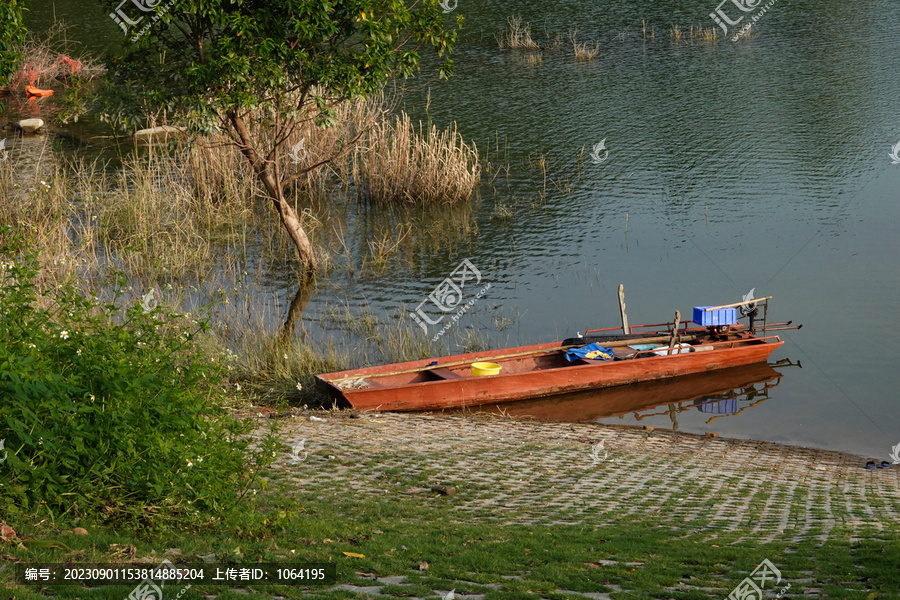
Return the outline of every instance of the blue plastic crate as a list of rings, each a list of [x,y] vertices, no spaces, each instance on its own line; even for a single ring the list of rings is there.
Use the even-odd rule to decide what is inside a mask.
[[[693,319],[694,323],[703,326],[734,325],[738,323],[737,316],[737,311],[735,307],[727,308],[720,308],[715,310],[707,311],[705,306],[694,307]]]
[[[716,401],[694,400],[695,404],[699,404],[699,410],[704,413],[725,414],[735,414],[738,410],[738,402],[737,398],[730,398]]]

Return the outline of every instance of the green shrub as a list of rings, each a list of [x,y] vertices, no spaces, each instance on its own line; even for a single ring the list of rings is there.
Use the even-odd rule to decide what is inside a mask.
[[[21,47],[25,39],[25,29],[23,23],[24,2],[17,0],[5,0],[0,6],[0,87],[5,86],[13,75],[19,68],[19,64],[21,60]]]
[[[10,229],[0,232],[0,435],[5,447],[0,453],[0,512],[14,504],[27,511],[57,515],[72,510],[115,518],[130,515],[149,523],[167,519],[204,518],[232,507],[251,486],[253,474],[272,460],[274,443],[270,436],[250,450],[249,425],[232,419],[212,401],[223,389],[223,371],[214,357],[204,355],[193,340],[197,333],[207,328],[207,323],[156,308],[148,310],[138,302],[124,302],[121,296],[105,304],[82,294],[72,282],[47,292],[38,290],[39,264]]]

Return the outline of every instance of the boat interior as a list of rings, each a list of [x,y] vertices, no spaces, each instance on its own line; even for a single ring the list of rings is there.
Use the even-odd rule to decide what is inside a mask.
[[[671,332],[666,330],[647,333],[638,333],[629,335],[587,336],[564,341],[556,348],[535,351],[517,352],[512,348],[509,354],[464,360],[456,360],[452,357],[446,357],[442,365],[437,361],[422,367],[386,373],[364,373],[330,381],[341,390],[347,390],[402,386],[419,383],[453,380],[493,374],[500,376],[591,365],[595,366],[623,360],[636,360],[663,357],[673,358],[680,353],[701,352],[752,344],[762,344],[778,340],[777,336],[758,338],[743,329],[722,335],[718,335],[705,329],[685,329],[679,331],[672,349],[668,343],[645,341],[671,336]],[[605,338],[613,352],[612,357],[584,358],[567,359],[567,350],[584,344],[566,344],[572,341],[586,341],[604,346]],[[499,372],[476,375],[472,365],[483,362],[499,368]],[[627,337],[632,337],[635,341],[629,342]],[[599,333],[608,330],[592,330]]]

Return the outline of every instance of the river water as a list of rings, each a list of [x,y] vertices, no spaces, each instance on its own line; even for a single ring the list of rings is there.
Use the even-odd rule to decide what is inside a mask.
[[[900,168],[888,155],[900,139],[900,7],[886,0],[859,3],[776,1],[755,23],[756,34],[740,42],[690,40],[689,25],[713,26],[714,1],[696,0],[651,4],[629,0],[596,3],[578,0],[546,6],[461,0],[448,19],[461,12],[467,20],[455,53],[456,77],[405,95],[406,109],[443,127],[453,121],[488,156],[499,148],[511,170],[483,184],[472,204],[471,229],[411,258],[406,256],[378,275],[340,274],[320,284],[303,313],[304,326],[318,335],[341,335],[325,316],[335,304],[400,320],[399,327],[418,328],[398,311],[413,309],[466,258],[481,275],[477,288],[465,289],[466,300],[491,285],[441,340],[451,352],[459,346],[454,334],[478,330],[497,347],[547,341],[618,323],[617,285],[623,283],[631,323],[659,323],[696,306],[736,302],[753,289],[756,296],[772,296],[770,318],[804,324],[804,329],[781,334],[787,343],[771,357],[803,366],[775,367],[779,377],[760,375],[759,389],[774,381],[764,398],[705,390],[716,408],[686,392],[680,396],[652,387],[635,391],[636,405],[665,404],[659,409],[610,415],[602,410],[603,397],[578,396],[574,410],[513,407],[510,412],[629,423],[842,450],[884,459],[900,441],[898,317],[900,245],[897,234]],[[37,30],[56,15],[74,25],[73,35],[97,52],[114,45],[121,34],[106,14],[83,10],[79,0],[54,0],[33,8],[30,25]],[[600,54],[588,62],[574,59],[570,45],[533,54],[499,49],[495,36],[514,13],[530,24],[537,42],[577,29],[579,42],[599,42]],[[379,211],[358,209],[350,224],[361,237],[351,251],[364,247],[367,224]],[[284,308],[295,292],[273,272],[269,295]],[[739,377],[722,385],[744,391],[748,383]],[[679,42],[669,36],[674,23],[685,33]],[[722,6],[733,20],[741,12]],[[427,330],[436,335],[447,319]],[[589,155],[602,139],[606,148]]]

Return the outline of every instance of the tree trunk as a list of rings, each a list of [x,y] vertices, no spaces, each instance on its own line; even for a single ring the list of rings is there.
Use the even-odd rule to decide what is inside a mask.
[[[305,283],[300,285],[296,294],[291,303],[286,319],[279,337],[280,341],[284,342],[289,344],[292,336],[301,317],[311,297],[313,289],[313,285]]]
[[[275,182],[275,178],[270,169],[266,169],[258,175],[275,207],[283,224],[298,250],[299,256],[308,274],[314,274],[317,269],[317,264],[312,246],[301,224],[298,216],[291,205],[285,200],[280,186]]]
[[[271,164],[261,159],[254,148],[249,131],[243,119],[234,111],[228,111],[228,119],[241,142],[240,149],[251,165],[257,177],[262,184],[279,215],[280,219],[298,250],[299,257],[308,275],[314,274],[317,270],[317,263],[312,246],[301,224],[297,213],[284,197],[281,185],[276,179]]]

